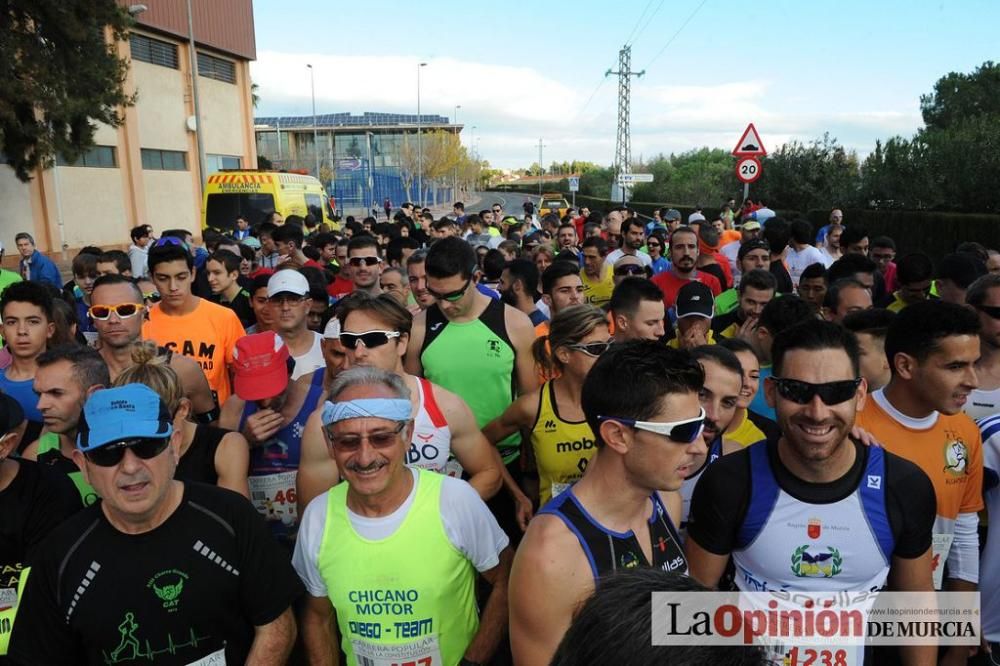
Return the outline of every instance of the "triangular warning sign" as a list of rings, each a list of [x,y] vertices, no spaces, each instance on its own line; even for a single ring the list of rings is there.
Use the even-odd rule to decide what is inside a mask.
[[[759,135],[752,122],[747,127],[738,143],[731,154],[734,156],[765,156],[767,153],[763,145]]]

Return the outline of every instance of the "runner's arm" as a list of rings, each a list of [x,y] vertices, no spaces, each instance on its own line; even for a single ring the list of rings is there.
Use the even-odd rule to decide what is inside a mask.
[[[490,444],[494,445],[521,430],[531,428],[534,414],[537,410],[540,398],[538,391],[534,391],[529,394],[523,395],[509,405],[503,413],[483,427],[482,433]]]
[[[549,664],[563,636],[569,627],[576,608],[594,589],[593,576],[579,543],[558,518],[542,514],[532,525],[517,551],[512,567],[509,586],[510,624],[510,642],[515,664]]]
[[[307,662],[312,666],[337,666],[339,662],[339,648],[336,641],[336,619],[333,607],[328,597],[316,597],[307,594],[300,611],[300,620],[302,631],[302,640]]]
[[[932,549],[928,548],[923,554],[915,558],[908,558],[893,556],[888,578],[889,588],[894,591],[907,592],[933,592],[932,563]],[[929,666],[937,663],[938,645],[909,645],[900,647],[901,662],[909,666],[925,665]],[[968,648],[964,646],[956,646],[952,648],[966,653]]]
[[[246,662],[247,666],[267,666],[286,662],[294,643],[296,634],[296,625],[292,610],[288,608],[272,622],[254,628],[254,638]]]
[[[300,453],[300,464],[296,480],[297,501],[299,516],[303,514],[310,501],[340,482],[340,474],[335,462],[329,453],[327,442],[321,426],[321,406],[308,417],[302,437]]]
[[[245,438],[238,433],[229,432],[221,440],[216,450],[214,464],[218,478],[217,485],[234,491],[249,499],[248,471],[249,467],[249,447]]]
[[[506,547],[499,553],[499,565],[481,573],[491,586],[491,590],[488,599],[481,615],[479,628],[465,652],[465,658],[476,663],[488,663],[493,656],[506,630],[508,622],[508,583],[513,555],[510,547]]]
[[[496,494],[502,486],[502,460],[494,454],[495,448],[486,439],[478,428],[474,416],[463,400],[456,395],[434,385],[433,390],[439,404],[444,412],[451,434],[451,450],[465,472],[469,474],[468,483],[476,489],[482,499],[487,500]]]
[[[179,354],[172,354],[171,359],[171,365],[176,372],[183,388],[185,396],[191,401],[191,414],[195,416],[209,413],[217,408],[216,402],[205,374],[194,360]],[[217,425],[217,419],[205,425]]]
[[[422,377],[423,373],[422,363],[420,357],[423,347],[426,330],[426,311],[422,311],[414,317],[406,354],[404,361],[404,367],[407,373]]]

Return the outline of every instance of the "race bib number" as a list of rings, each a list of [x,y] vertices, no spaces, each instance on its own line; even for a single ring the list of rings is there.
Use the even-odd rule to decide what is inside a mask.
[[[454,478],[461,479],[464,471],[460,463],[456,459],[452,458],[446,463],[443,471],[445,475]]]
[[[225,649],[223,648],[204,657],[188,664],[188,666],[225,666],[226,662],[225,655]]]
[[[16,588],[2,588],[0,591],[0,611],[18,607],[18,594]]]
[[[409,643],[389,645],[373,643],[358,639],[352,639],[351,643],[358,666],[444,666],[440,653],[439,641],[436,635],[430,635],[418,641]]]
[[[934,588],[938,590],[942,589],[944,568],[950,549],[953,539],[953,534],[945,533],[934,533],[932,537],[932,553],[933,557],[932,561],[933,581]]]
[[[278,521],[290,526],[295,524],[297,520],[296,470],[260,476],[250,476],[248,480],[250,490],[251,500],[256,509],[269,521]]]

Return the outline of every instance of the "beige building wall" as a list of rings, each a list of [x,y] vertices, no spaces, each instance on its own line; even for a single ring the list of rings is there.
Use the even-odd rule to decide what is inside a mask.
[[[13,169],[5,166],[0,166],[0,201],[3,209],[0,215],[0,241],[3,245],[5,257],[9,257],[16,253],[14,242],[14,236],[21,231],[26,231],[35,235],[32,204],[29,187],[25,185],[15,177]]]

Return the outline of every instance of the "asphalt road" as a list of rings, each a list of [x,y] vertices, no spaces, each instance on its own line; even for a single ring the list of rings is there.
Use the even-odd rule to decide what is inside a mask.
[[[536,206],[536,213],[539,200],[539,196],[519,193],[488,191],[481,194],[480,204],[477,209],[485,209],[491,207],[493,203],[498,202],[503,203],[504,213],[520,217],[523,213],[523,205],[526,201],[530,201]]]

